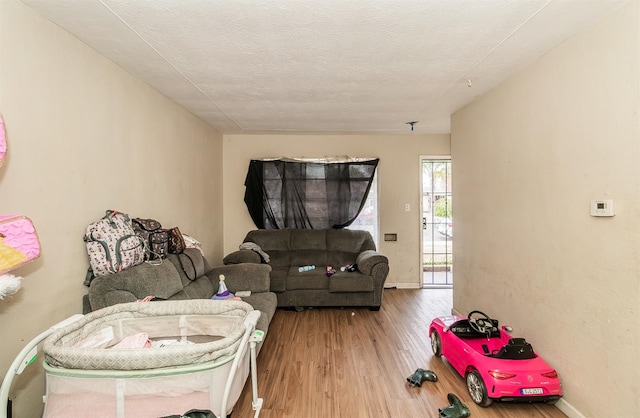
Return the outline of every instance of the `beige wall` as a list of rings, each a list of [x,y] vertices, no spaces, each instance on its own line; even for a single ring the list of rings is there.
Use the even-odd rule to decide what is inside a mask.
[[[449,155],[449,135],[422,135],[409,133],[401,135],[224,135],[224,216],[225,220],[224,237],[225,254],[236,249],[248,231],[255,228],[244,203],[244,182],[250,160],[271,157],[320,157],[331,156],[376,157],[380,158],[378,170],[380,233],[398,233],[398,242],[380,242],[379,250],[389,257],[390,271],[385,286],[417,287],[421,284],[420,259],[421,217],[419,212],[420,196],[420,155]],[[411,208],[409,212],[404,211],[404,203],[409,203]]]
[[[463,313],[478,308],[514,326],[514,336],[525,336],[560,373],[566,394],[560,408],[574,407],[587,417],[637,417],[640,410],[640,278],[640,150],[639,123],[640,97],[639,2],[634,0],[604,22],[557,47],[532,66],[452,116],[452,151],[456,233],[454,244],[455,275],[454,308]],[[616,216],[611,218],[590,217],[591,199],[614,199]]]
[[[24,276],[23,287],[13,298],[0,302],[0,329],[2,344],[0,352],[0,375],[4,375],[14,357],[29,340],[55,323],[81,310],[81,300],[87,289],[82,284],[88,265],[86,252],[82,237],[87,224],[101,217],[106,209],[115,208],[137,216],[157,218],[167,226],[178,226],[201,241],[209,257],[221,257],[222,205],[219,198],[222,194],[221,135],[199,120],[53,24],[47,21],[16,0],[1,0],[0,5],[0,110],[5,122],[9,146],[7,158],[0,170],[0,214],[25,214],[34,220],[41,241],[42,257],[13,273]],[[15,416],[29,417],[38,416],[42,407],[42,370],[40,366],[32,366],[14,385]]]
[[[610,19],[553,50],[533,66],[455,114],[452,119],[453,178],[456,204],[455,276],[454,305],[461,313],[480,308],[508,322],[560,371],[566,392],[565,400],[588,417],[632,417],[640,408],[640,388],[637,378],[639,355],[640,251],[640,144],[638,118],[640,105],[638,0],[632,2]],[[318,157],[340,155],[379,157],[380,233],[398,233],[398,242],[380,242],[380,250],[390,257],[391,267],[387,286],[418,287],[420,279],[419,155],[449,155],[449,135],[221,135],[16,0],[1,0],[0,5],[0,109],[8,131],[9,154],[0,172],[0,214],[23,213],[34,219],[42,244],[42,257],[15,272],[26,278],[18,295],[0,303],[1,375],[25,342],[54,323],[80,311],[87,263],[82,237],[85,227],[109,207],[160,220],[167,226],[176,225],[202,242],[208,258],[215,264],[226,253],[236,249],[247,231],[254,228],[243,203],[244,179],[250,158],[285,156]],[[37,416],[41,407],[42,369],[32,365],[14,386],[15,416]],[[590,199],[614,198],[617,215],[613,218],[592,218],[588,213]],[[411,212],[404,212],[404,203],[411,203]]]

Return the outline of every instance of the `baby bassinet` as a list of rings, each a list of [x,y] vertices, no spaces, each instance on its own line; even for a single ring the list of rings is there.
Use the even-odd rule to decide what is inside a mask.
[[[229,415],[242,391],[251,369],[255,417],[259,416],[262,400],[257,398],[255,358],[255,344],[261,340],[263,334],[254,327],[261,313],[242,301],[215,301],[205,300],[138,302],[116,305],[89,313],[82,318],[52,333],[42,344],[46,377],[45,417],[160,417],[183,413],[192,409],[212,410],[219,418]],[[148,337],[147,348],[113,348],[113,346],[132,336]]]

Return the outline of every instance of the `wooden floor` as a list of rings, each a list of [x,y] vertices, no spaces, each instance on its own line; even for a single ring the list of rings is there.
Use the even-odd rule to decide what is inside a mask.
[[[373,312],[365,308],[347,309],[312,309],[301,312],[277,310],[258,358],[258,395],[265,400],[260,418],[393,418],[438,417],[438,407],[448,406],[447,393],[454,393],[470,408],[472,418],[495,417],[503,418],[542,417],[566,417],[563,413],[553,406],[541,404],[494,404],[488,408],[482,408],[474,404],[467,392],[465,382],[446,361],[432,356],[427,330],[431,319],[436,316],[449,315],[452,307],[451,290],[435,289],[423,290],[389,289],[385,291],[381,311]],[[233,418],[254,417],[251,405],[251,385],[249,380],[232,414]],[[405,381],[418,367],[435,371],[439,379],[436,383],[424,382],[421,387],[412,387]]]

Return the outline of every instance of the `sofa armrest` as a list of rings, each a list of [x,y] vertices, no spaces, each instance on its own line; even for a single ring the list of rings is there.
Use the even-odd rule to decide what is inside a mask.
[[[245,263],[255,263],[259,264],[262,261],[260,256],[256,251],[243,249],[232,252],[223,258],[223,264],[228,265],[238,264]]]
[[[388,267],[388,258],[382,254],[376,251],[372,250],[366,250],[358,255],[356,262],[359,271],[366,275],[372,275],[373,270],[376,265],[381,264],[386,264]]]
[[[91,310],[96,310],[119,303],[133,302],[148,296],[153,296],[163,299],[168,299],[183,289],[180,276],[172,263],[164,260],[162,264],[156,265],[145,263],[131,267],[116,273],[97,277],[91,283],[88,294]]]
[[[235,264],[219,266],[212,268],[207,274],[216,290],[219,283],[219,275],[222,274],[225,276],[225,283],[228,289],[232,292],[247,290],[255,293],[266,292],[270,291],[270,278],[271,266],[267,264],[245,263],[240,264]]]

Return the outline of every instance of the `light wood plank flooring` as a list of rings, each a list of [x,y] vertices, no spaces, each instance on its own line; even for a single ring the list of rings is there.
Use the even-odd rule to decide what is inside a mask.
[[[365,308],[327,309],[312,309],[299,312],[278,309],[274,317],[258,358],[258,394],[265,400],[260,418],[393,418],[438,417],[438,408],[448,405],[447,393],[454,393],[469,407],[473,418],[566,417],[563,413],[553,406],[541,404],[494,404],[488,408],[482,408],[474,404],[467,392],[465,382],[446,361],[433,357],[428,336],[428,325],[433,317],[451,314],[451,290],[435,289],[422,290],[386,289],[380,312],[372,312]],[[424,382],[421,387],[412,388],[405,380],[418,368],[434,370],[440,380],[436,383]],[[251,385],[249,380],[232,414],[233,418],[253,417],[251,406]]]

